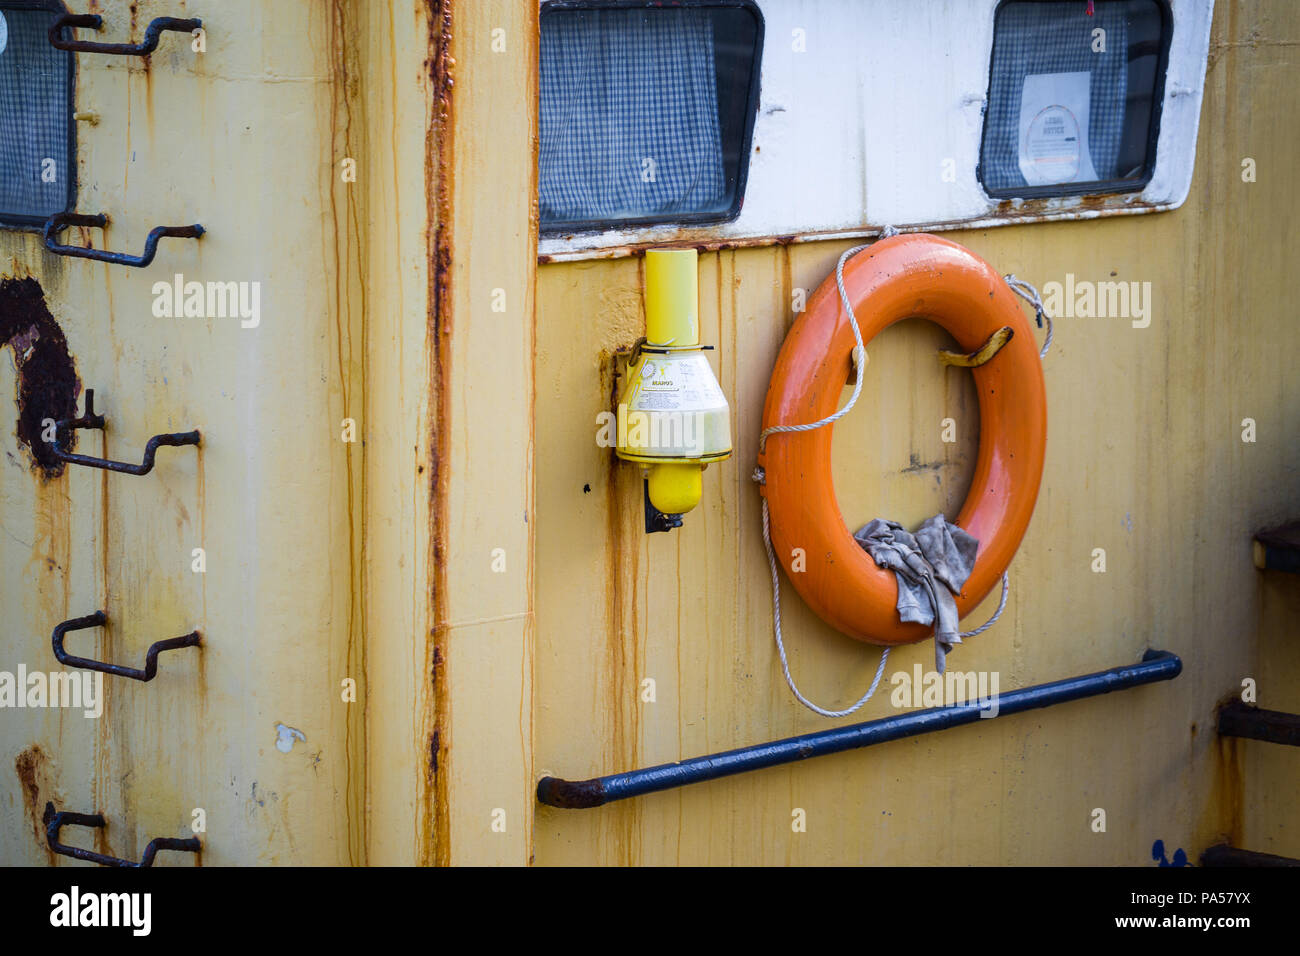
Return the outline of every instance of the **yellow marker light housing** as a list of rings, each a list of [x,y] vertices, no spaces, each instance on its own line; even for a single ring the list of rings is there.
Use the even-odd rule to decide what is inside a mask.
[[[616,455],[647,466],[648,493],[653,507],[666,514],[682,514],[696,507],[702,495],[702,470],[708,463],[724,460],[732,454],[729,406],[699,342],[697,253],[693,250],[649,250],[645,256],[646,342],[629,367],[617,414],[618,432]]]

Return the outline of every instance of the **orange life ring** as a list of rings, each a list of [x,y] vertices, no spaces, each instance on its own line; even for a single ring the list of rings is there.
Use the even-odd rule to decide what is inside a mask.
[[[1034,509],[1044,463],[1046,440],[1046,396],[1041,361],[1031,327],[1014,292],[990,265],[959,244],[932,235],[911,234],[882,239],[851,258],[843,268],[844,285],[866,344],[881,330],[909,316],[930,319],[948,331],[963,351],[975,352],[1002,326],[1011,326],[1013,337],[988,363],[972,369],[980,407],[980,445],[971,489],[955,523],[980,540],[975,565],[956,603],[962,617],[978,605],[998,582],[1020,544]],[[811,431],[772,433],[759,457],[775,552],[799,595],[827,623],[855,639],[886,646],[918,642],[930,636],[930,627],[898,621],[897,588],[895,573],[880,568],[856,542],[838,510],[831,469],[832,425]],[[849,375],[855,341],[833,274],[821,285],[791,329],[778,356],[764,406],[763,427],[815,422],[833,413]],[[805,568],[792,573],[793,549],[802,549]]]

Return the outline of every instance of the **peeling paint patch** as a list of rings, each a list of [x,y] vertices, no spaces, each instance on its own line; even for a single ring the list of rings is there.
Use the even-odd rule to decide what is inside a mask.
[[[275,746],[282,754],[291,752],[295,739],[299,740],[305,743],[307,739],[304,733],[281,723],[276,723],[276,729],[277,737]]]
[[[75,417],[80,385],[65,336],[46,305],[43,290],[34,277],[0,279],[0,348],[10,347],[18,376],[17,404],[19,413],[16,434],[20,442],[28,448],[44,478],[53,478],[62,474],[63,464],[54,454],[52,444],[43,438],[44,422]]]

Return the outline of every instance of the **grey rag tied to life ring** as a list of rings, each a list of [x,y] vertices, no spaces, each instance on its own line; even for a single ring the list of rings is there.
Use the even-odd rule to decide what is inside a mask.
[[[901,621],[934,626],[936,672],[944,673],[946,656],[961,639],[955,595],[959,594],[974,566],[979,541],[940,514],[925,521],[913,535],[896,522],[876,518],[855,532],[854,538],[881,568],[895,572],[898,589],[897,609]]]

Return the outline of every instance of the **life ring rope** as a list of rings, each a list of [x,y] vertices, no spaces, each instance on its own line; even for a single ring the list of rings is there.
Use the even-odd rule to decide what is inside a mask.
[[[772,577],[773,593],[773,620],[775,641],[785,681],[796,699],[806,707],[824,717],[833,718],[848,716],[862,707],[874,694],[881,680],[892,647],[884,648],[874,677],[869,688],[858,701],[846,709],[835,711],[825,709],[812,702],[800,692],[791,673],[782,636],[780,609],[780,584],[775,555],[771,544],[769,513],[766,498],[762,501],[763,535]]]
[[[887,646],[882,650],[879,663],[869,688],[854,704],[842,710],[831,710],[820,707],[801,693],[791,673],[782,633],[780,606],[780,581],[775,553],[771,541],[770,519],[767,496],[761,498],[763,538],[772,578],[774,638],[785,681],[795,698],[807,708],[824,717],[837,718],[853,714],[874,696],[881,680],[892,647]],[[759,441],[759,453],[764,453],[768,436],[775,433],[812,431],[834,423],[850,411],[860,395],[868,359],[857,318],[844,285],[843,270],[848,259],[873,245],[863,244],[847,249],[838,260],[835,273],[838,292],[853,333],[855,344],[852,354],[855,376],[854,390],[846,404],[830,415],[811,423],[774,425],[762,430]],[[1037,322],[1040,327],[1046,322],[1047,332],[1039,353],[1040,360],[1045,357],[1053,339],[1053,322],[1035,286],[1007,273],[1003,279],[1015,293],[1035,308]],[[1005,610],[1009,593],[1009,572],[1004,570],[1001,576],[1001,592],[998,607],[986,622],[972,630],[958,633],[961,638],[975,637],[994,625]],[[757,465],[751,479],[758,484],[765,484],[764,468]],[[879,238],[887,238],[899,232],[892,227],[887,227]],[[996,353],[996,348],[983,360],[988,362]]]
[[[868,359],[855,313],[849,300],[843,281],[843,266],[852,255],[869,248],[871,244],[863,244],[846,250],[836,264],[836,281],[841,300],[848,316],[856,344],[852,356],[855,372],[854,391],[845,405],[829,416],[812,423],[793,425],[778,424],[768,427],[759,434],[759,452],[764,453],[768,436],[774,433],[811,431],[833,423],[850,411],[860,395]]]
[[[1037,324],[1042,327],[1045,320],[1047,332],[1039,354],[1041,359],[1045,357],[1052,343],[1053,337],[1053,329],[1052,318],[1045,308],[1038,290],[1031,284],[1019,279],[1013,274],[1007,274],[1003,278],[1015,293],[1035,307]]]

